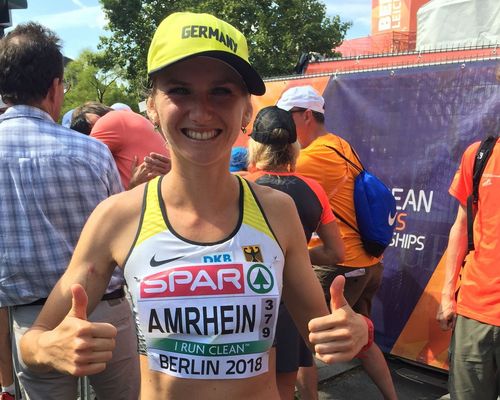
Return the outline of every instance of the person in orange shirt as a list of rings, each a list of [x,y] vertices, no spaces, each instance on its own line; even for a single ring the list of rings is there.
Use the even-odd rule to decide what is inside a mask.
[[[328,303],[329,301],[329,286],[336,276],[343,275],[346,279],[344,294],[349,304],[357,312],[369,318],[371,313],[371,302],[382,281],[383,266],[380,259],[370,255],[364,250],[359,232],[351,227],[357,227],[353,200],[354,182],[358,172],[353,168],[331,148],[337,149],[355,164],[360,166],[352,148],[347,141],[327,131],[324,125],[324,99],[311,85],[291,87],[283,93],[277,103],[278,107],[292,113],[297,131],[298,140],[302,148],[296,166],[296,172],[319,182],[329,197],[329,203],[338,220],[341,234],[345,247],[345,262],[332,266],[313,266],[321,284]],[[389,369],[380,348],[374,343],[363,355],[361,361],[364,369],[382,393],[385,399],[396,399],[397,396]],[[299,375],[299,381],[307,381],[308,377]]]
[[[307,243],[315,232],[321,240],[321,245],[311,248],[309,254],[312,264],[331,264],[341,262],[344,256],[344,247],[337,223],[328,202],[328,198],[322,187],[314,180],[295,173],[295,164],[300,151],[300,145],[297,141],[296,128],[291,114],[275,106],[270,106],[260,110],[256,117],[248,144],[248,164],[256,171],[245,175],[245,179],[284,192],[291,196],[296,206],[304,231]],[[302,400],[318,400],[317,374],[312,355],[303,340],[284,304],[280,304],[276,336],[276,377],[281,400],[293,399],[296,385]],[[297,376],[308,377],[301,380],[296,384]]]
[[[445,281],[442,290],[441,302],[437,317],[442,330],[454,329],[450,346],[449,385],[451,399],[496,399],[500,394],[500,377],[499,373],[500,357],[500,281],[498,268],[500,259],[499,250],[500,213],[498,207],[498,199],[500,195],[500,147],[497,142],[483,172],[479,185],[479,201],[473,228],[474,246],[475,250],[467,257],[468,242],[466,200],[472,192],[472,182],[474,159],[479,146],[479,141],[471,145],[464,152],[461,162],[448,192],[460,202],[456,219],[450,231],[447,251]],[[457,277],[462,270],[460,289],[456,298]]]

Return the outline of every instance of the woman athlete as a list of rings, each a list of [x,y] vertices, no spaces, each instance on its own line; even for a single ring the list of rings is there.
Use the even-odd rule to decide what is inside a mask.
[[[87,322],[86,318],[103,294],[115,265],[123,268],[136,312],[141,360],[141,399],[177,399],[196,398],[203,392],[203,399],[279,399],[275,378],[273,339],[279,302],[282,297],[301,333],[322,361],[330,362],[350,360],[369,340],[365,319],[351,310],[342,295],[343,278],[332,284],[332,314],[328,311],[320,286],[311,268],[303,231],[293,201],[281,192],[249,183],[229,172],[231,148],[242,128],[248,126],[252,115],[251,94],[262,95],[265,91],[264,82],[248,62],[246,39],[234,27],[208,14],[176,13],[166,18],[156,30],[148,54],[148,72],[153,89],[148,108],[170,147],[172,168],[168,175],[104,200],[94,211],[83,230],[68,269],[55,287],[33,327],[23,337],[21,345],[23,360],[33,369],[43,371],[52,368],[78,376],[93,374],[103,370],[113,351],[116,330],[111,324]]]

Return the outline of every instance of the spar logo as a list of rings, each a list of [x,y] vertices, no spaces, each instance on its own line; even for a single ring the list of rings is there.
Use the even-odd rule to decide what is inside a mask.
[[[247,281],[250,288],[255,292],[259,294],[264,294],[269,292],[273,289],[274,285],[274,280],[273,276],[271,272],[265,265],[261,264],[255,264],[250,267],[247,273]]]
[[[215,295],[244,293],[244,279],[243,268],[241,264],[205,265],[198,266],[187,266],[171,268],[167,270],[145,277],[140,284],[140,294],[141,298],[158,298],[184,296]]]

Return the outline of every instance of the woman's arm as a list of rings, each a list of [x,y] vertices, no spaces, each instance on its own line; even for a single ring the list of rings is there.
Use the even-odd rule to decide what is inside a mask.
[[[110,360],[116,334],[115,326],[105,323],[91,323],[86,320],[87,315],[92,312],[104,293],[116,264],[111,254],[111,242],[118,234],[120,223],[115,220],[117,213],[113,196],[99,205],[89,218],[82,232],[69,266],[52,291],[34,324],[22,338],[20,343],[22,359],[33,370],[46,371],[53,368],[60,371],[80,376],[97,373],[105,369],[105,362]]]
[[[345,252],[345,247],[336,221],[331,222],[326,224],[321,224],[316,231],[322,242],[322,244],[318,246],[309,249],[309,255],[312,264],[317,265],[332,265],[344,262]]]
[[[352,310],[343,297],[343,279],[336,279],[332,285],[334,293],[332,297],[332,314],[328,311],[322,289],[312,268],[303,231],[295,205],[290,197],[280,192],[269,189],[265,190],[252,186],[257,193],[272,227],[285,253],[285,266],[283,278],[283,299],[299,331],[307,342],[311,343],[318,357],[326,362],[346,361],[352,359],[368,341],[368,327],[363,317]]]

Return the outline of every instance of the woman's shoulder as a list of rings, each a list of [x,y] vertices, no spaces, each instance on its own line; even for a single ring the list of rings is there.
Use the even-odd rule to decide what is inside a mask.
[[[102,201],[95,209],[92,214],[92,219],[97,219],[103,223],[119,223],[128,218],[137,216],[141,213],[145,186],[144,184],[129,190],[114,194]]]

